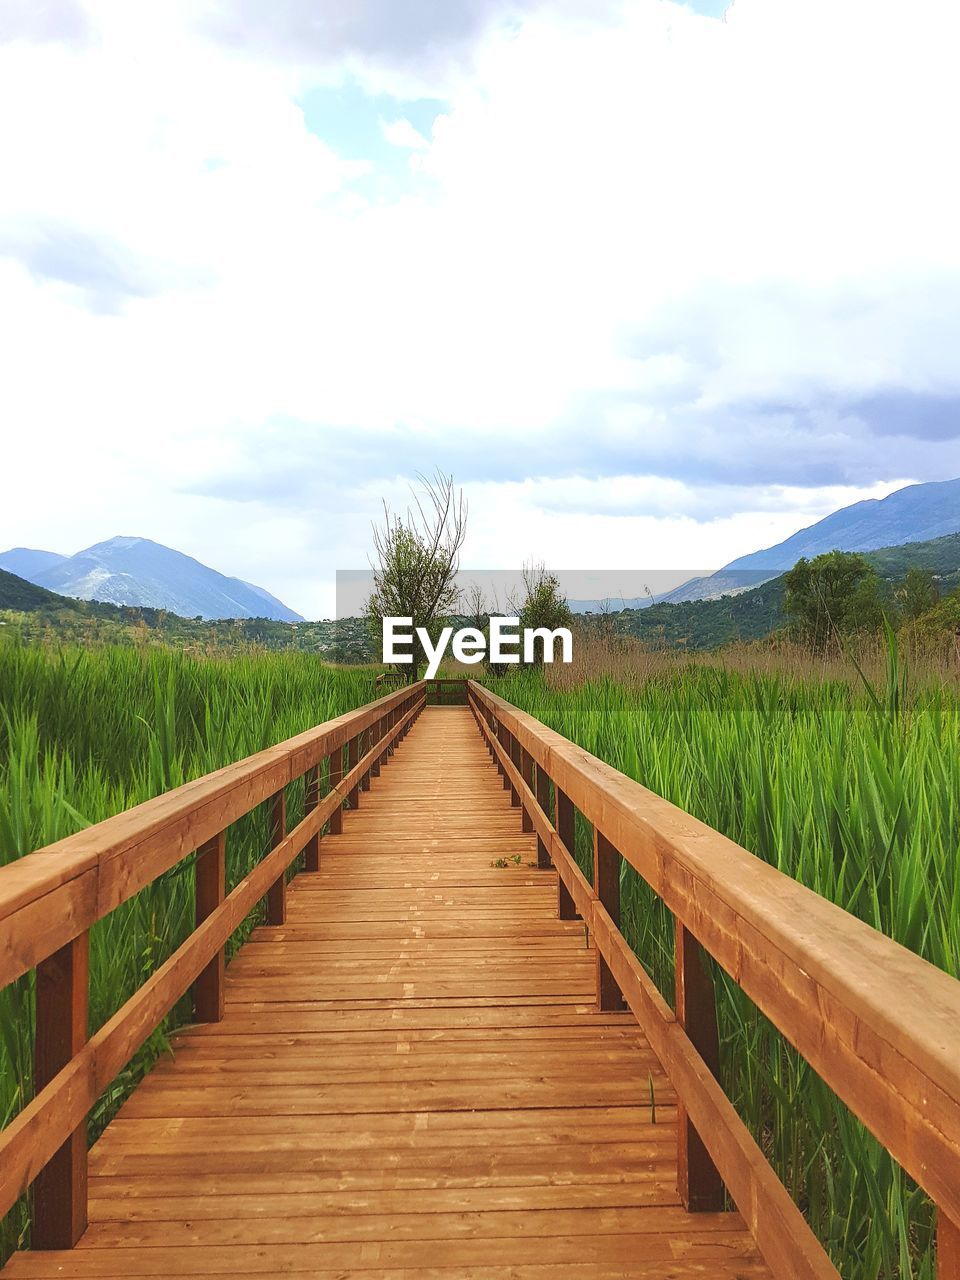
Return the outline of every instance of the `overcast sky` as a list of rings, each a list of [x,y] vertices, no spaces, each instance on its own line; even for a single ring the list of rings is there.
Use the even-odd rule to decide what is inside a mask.
[[[381,496],[399,502],[417,470],[450,469],[467,490],[471,512],[465,564],[503,568],[533,557],[560,567],[714,566],[783,537],[841,505],[916,481],[960,476],[960,210],[957,150],[959,5],[944,0],[737,0],[728,8],[712,0],[220,0],[0,0],[0,544],[72,551],[115,534],[143,534],[266,587],[309,617],[331,611],[333,570],[364,565]]]

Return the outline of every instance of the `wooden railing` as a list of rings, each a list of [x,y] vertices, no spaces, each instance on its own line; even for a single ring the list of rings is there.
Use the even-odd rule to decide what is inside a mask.
[[[429,705],[467,705],[467,689],[468,681],[464,678],[454,678],[438,677],[425,680],[427,701]]]
[[[191,985],[197,1021],[219,1021],[223,1014],[224,949],[228,939],[263,898],[269,924],[285,922],[287,869],[302,852],[306,872],[319,870],[322,829],[339,832],[344,804],[353,808],[426,703],[422,680],[247,759],[160,796],[0,869],[0,988],[36,968],[35,1096],[0,1134],[0,1216],[33,1184],[32,1244],[35,1249],[72,1247],[86,1227],[87,1112]],[[89,927],[196,850],[196,929],[103,1027],[87,1038]],[[225,831],[263,802],[270,806],[272,838],[269,852],[229,894],[225,894]],[[291,832],[286,830],[285,787],[302,777],[305,784],[305,817]]]
[[[960,983],[471,680],[467,696],[483,736],[523,817],[523,829],[538,833],[538,861],[559,871],[558,911],[562,918],[582,917],[596,945],[596,993],[601,1009],[631,1008],[679,1095],[678,1176],[680,1197],[690,1211],[720,1208],[724,1184],[746,1220],[769,1267],[782,1280],[822,1280],[839,1275],[719,1085],[715,1003],[706,950],[938,1205],[938,1280],[960,1279]],[[674,915],[676,939],[675,1008],[670,1008],[618,930],[621,859],[633,866]],[[594,827],[593,883],[584,876],[573,856],[575,809]]]
[[[427,703],[431,705],[467,705],[467,678],[434,677],[425,680]],[[385,672],[378,675],[375,680],[375,685],[380,686],[402,684],[406,682],[402,674],[395,672]]]

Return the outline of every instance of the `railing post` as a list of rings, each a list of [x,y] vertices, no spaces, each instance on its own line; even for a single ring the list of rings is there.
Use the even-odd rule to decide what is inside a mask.
[[[509,755],[509,748],[508,731],[501,721],[497,721],[497,737],[505,755]],[[497,760],[497,766],[503,780],[503,787],[506,791],[511,789],[510,781],[505,767],[498,755]]]
[[[960,1226],[949,1218],[938,1207],[937,1214],[937,1241],[936,1272],[937,1280],[960,1280]]]
[[[376,723],[373,729],[373,735],[375,743],[379,744],[384,734],[384,722],[382,716]],[[378,753],[371,766],[370,775],[377,778],[380,774],[381,753]]]
[[[348,773],[356,767],[359,759],[359,735],[354,735],[349,739],[347,757],[347,769]],[[357,782],[349,792],[349,804],[351,809],[355,810],[359,808],[359,785]]]
[[[40,1092],[84,1045],[88,1037],[89,935],[86,930],[36,967],[36,1022],[34,1056],[35,1091]],[[87,1126],[85,1117],[34,1180],[31,1244],[35,1250],[72,1249],[87,1227]]]
[[[550,780],[544,769],[538,764],[536,768],[536,794],[538,803],[543,812],[549,816],[550,792]],[[537,850],[538,867],[542,869],[548,869],[552,864],[548,850],[542,839],[538,835]]]
[[[521,775],[526,785],[532,793],[534,784],[533,774],[534,764],[532,756],[521,745],[520,750],[520,767]],[[522,832],[527,833],[534,831],[533,821],[525,803],[522,810]]]
[[[334,791],[338,790],[343,774],[343,750],[342,745],[335,748],[328,757],[328,775],[330,790]],[[328,828],[329,834],[340,834],[342,830],[342,802],[336,806],[330,817]]]
[[[575,811],[571,800],[560,788],[555,786],[556,812],[555,827],[561,842],[567,850],[571,857],[575,857]],[[558,872],[558,914],[560,919],[577,919],[577,912],[572,897]]]
[[[361,757],[367,754],[371,740],[371,734],[369,729],[363,731],[358,740],[359,744],[358,752]],[[371,784],[371,770],[367,769],[361,777],[360,784],[361,791],[369,791]]]
[[[675,919],[676,984],[675,1011],[678,1022],[713,1075],[719,1077],[719,1041],[713,983],[702,946],[679,919]],[[724,1208],[724,1187],[719,1174],[699,1135],[687,1116],[682,1100],[678,1100],[678,1193],[687,1212],[714,1212]]]
[[[620,885],[621,855],[614,845],[594,826],[594,864],[593,885],[596,895],[618,929],[620,925]],[[606,1011],[615,1011],[627,1008],[622,992],[599,949],[595,947],[596,989],[598,1009]]]
[[[320,771],[318,765],[312,767],[306,772],[304,780],[305,791],[304,796],[304,809],[305,815],[315,810],[319,804],[320,784]],[[314,872],[319,871],[320,863],[320,835],[319,831],[308,840],[304,850],[304,868],[306,872]]]
[[[225,855],[226,833],[222,831],[198,849],[195,867],[195,920],[197,927],[222,904],[225,894],[226,864]],[[224,1015],[224,984],[225,964],[224,949],[220,948],[217,954],[198,975],[193,988],[194,1017],[197,1022],[221,1022]]]
[[[267,895],[267,924],[271,926],[280,926],[285,923],[286,913],[286,874],[282,871],[269,889]],[[285,791],[282,787],[270,800],[270,812],[271,848],[275,848],[286,836],[286,800]]]
[[[509,756],[515,767],[519,772],[521,763],[521,749],[519,741],[513,734],[508,731],[509,747]],[[511,807],[520,807],[520,797],[518,789],[510,782],[511,798]]]

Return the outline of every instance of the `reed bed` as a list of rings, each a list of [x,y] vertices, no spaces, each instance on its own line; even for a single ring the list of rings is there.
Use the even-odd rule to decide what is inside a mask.
[[[225,659],[193,657],[171,650],[110,647],[61,651],[0,642],[0,865],[179,785],[244,757],[364,703],[376,696],[371,668],[331,667],[306,654],[252,654]],[[194,916],[194,875],[188,859],[110,914],[91,930],[90,1030],[101,1026],[192,931]],[[32,1096],[33,974],[0,991],[0,1124],[6,1124]],[[189,1001],[182,1001],[100,1100],[90,1119],[90,1137],[96,1136],[167,1043],[170,1030],[189,1016]],[[229,830],[227,847],[229,889],[255,865],[269,844],[266,814],[255,812]],[[28,1205],[24,1199],[0,1227],[0,1262],[28,1237]],[[302,797],[291,787],[291,821],[302,817]],[[255,913],[232,942],[235,948],[257,921]]]
[[[949,679],[923,678],[910,690],[893,638],[872,668],[883,683],[864,681],[855,666],[785,663],[752,670],[748,661],[652,659],[641,672],[614,657],[626,679],[572,680],[569,672],[522,672],[488,682],[500,695],[954,976],[960,976],[960,702]],[[932,1205],[724,974],[716,972],[724,1086],[845,1277],[933,1280]],[[673,1002],[673,920],[638,875],[624,863],[621,889],[624,933],[664,994]],[[577,856],[586,871],[591,861],[591,831],[578,815]]]

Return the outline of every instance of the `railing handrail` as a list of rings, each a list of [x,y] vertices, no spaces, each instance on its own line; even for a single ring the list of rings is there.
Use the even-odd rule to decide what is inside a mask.
[[[382,718],[425,684],[420,680],[275,745],[155,797],[0,867],[0,987],[7,985],[81,933],[232,823]]]
[[[471,679],[469,694],[515,737],[520,746],[648,884],[674,914],[926,1192],[953,1223],[960,1223],[960,982],[583,749]]]
[[[224,945],[260,900],[266,899],[268,923],[282,924],[285,918],[285,874],[297,856],[305,850],[307,870],[319,869],[319,839],[327,821],[338,832],[343,804],[358,805],[360,794],[425,704],[425,687],[421,681],[139,806],[0,869],[0,903],[4,908],[0,984],[37,966],[36,1094],[0,1132],[0,1216],[35,1179],[34,1247],[65,1248],[76,1242],[86,1225],[86,1117],[93,1104],[182,995],[193,986],[198,1020],[217,1021],[223,1016]],[[196,877],[197,927],[102,1027],[87,1039],[89,926],[194,850],[198,854]],[[272,846],[229,894],[225,892],[225,830],[268,798],[271,802]],[[305,781],[304,818],[288,833],[284,787],[302,775]],[[327,756],[328,793],[320,798],[320,764]],[[102,883],[101,871],[111,858],[121,869]],[[366,731],[376,725],[375,742]]]

